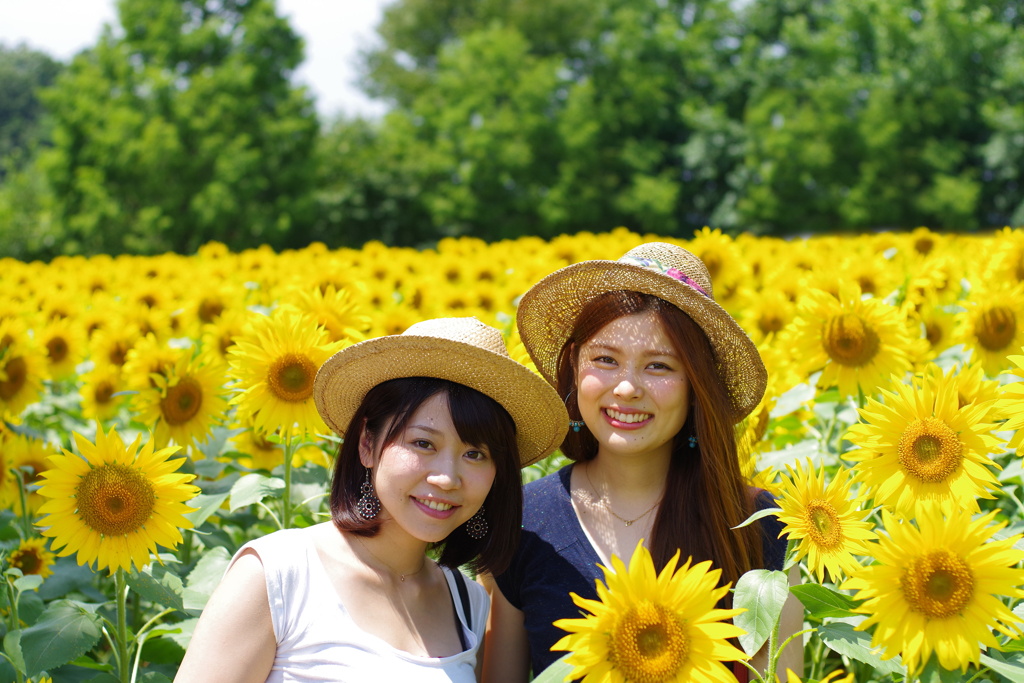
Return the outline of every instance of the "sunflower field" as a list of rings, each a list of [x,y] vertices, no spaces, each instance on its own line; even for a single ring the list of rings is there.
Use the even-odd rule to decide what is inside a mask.
[[[757,343],[770,375],[763,403],[737,428],[742,470],[754,483],[775,493],[790,539],[790,562],[799,563],[804,584],[789,589],[781,572],[750,571],[735,588],[735,641],[750,655],[767,643],[773,659],[782,646],[773,626],[790,589],[806,607],[804,630],[785,647],[805,647],[805,680],[893,681],[1024,681],[1024,469],[1024,296],[1024,230],[967,236],[928,231],[784,240],[702,230],[686,242],[619,229],[608,233],[486,243],[471,238],[446,239],[423,251],[370,243],[361,249],[232,252],[214,242],[190,256],[58,258],[48,264],[0,260],[0,563],[1,681],[161,682],[173,678],[201,611],[236,549],[255,536],[329,520],[326,501],[331,462],[339,441],[321,421],[311,400],[315,371],[333,352],[362,339],[402,332],[420,319],[472,315],[503,330],[512,358],[531,364],[513,326],[517,300],[533,283],[558,268],[586,259],[614,259],[646,240],[678,243],[704,259],[714,281],[714,295]],[[524,481],[542,476],[566,463],[559,453],[524,471]]]

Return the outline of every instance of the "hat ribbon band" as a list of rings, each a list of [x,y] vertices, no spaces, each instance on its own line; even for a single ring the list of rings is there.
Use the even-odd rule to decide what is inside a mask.
[[[671,268],[667,267],[658,260],[646,258],[622,257],[618,262],[639,266],[666,276],[678,281],[685,283],[706,297],[713,300],[711,296],[691,278],[677,268]]]

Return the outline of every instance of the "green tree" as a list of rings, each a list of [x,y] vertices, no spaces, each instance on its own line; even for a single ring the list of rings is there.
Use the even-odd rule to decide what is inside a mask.
[[[35,145],[47,137],[43,120],[44,109],[37,95],[37,90],[52,84],[63,66],[44,53],[30,49],[24,45],[13,48],[0,45],[0,180],[4,177],[6,166],[19,166],[31,158]]]
[[[77,57],[43,98],[54,119],[53,147],[40,158],[55,195],[54,214],[68,235],[62,246],[66,252],[152,253],[167,250],[189,252],[210,239],[220,240],[237,249],[264,242],[280,248],[303,238],[302,230],[312,222],[313,154],[318,125],[309,96],[288,80],[302,58],[302,42],[275,10],[273,0],[227,0],[205,2],[176,0],[120,0],[118,10],[125,37],[117,39],[108,29],[95,48]]]

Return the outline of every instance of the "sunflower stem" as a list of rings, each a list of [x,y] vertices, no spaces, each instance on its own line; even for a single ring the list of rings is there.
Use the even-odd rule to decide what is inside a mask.
[[[765,683],[765,679],[764,679],[759,671],[751,665],[745,660],[741,659],[737,661],[748,668],[749,671],[756,677],[756,681],[761,683]]]
[[[291,472],[293,445],[293,438],[290,432],[285,438],[284,477],[285,485],[283,493],[283,502],[282,519],[279,525],[284,529],[290,528],[291,524]]]
[[[118,656],[118,672],[121,683],[130,683],[131,678],[130,663],[128,648],[127,617],[127,611],[126,602],[128,589],[123,568],[119,567],[115,574],[116,605],[117,611],[117,632],[116,636]]]
[[[20,598],[9,576],[7,579],[7,586],[9,601],[11,608],[9,613],[10,621],[9,631],[20,629],[20,619],[18,611],[18,598]]]
[[[865,406],[865,396],[862,388],[858,383],[858,405],[860,410],[863,410]]]
[[[781,613],[776,620],[772,630],[769,635],[768,666],[763,680],[773,680],[776,676],[777,661],[782,648],[777,648],[781,619]]]
[[[21,516],[24,530],[24,537],[27,541],[31,536],[31,525],[30,514],[27,505],[27,499],[25,491],[25,485],[24,473],[17,469],[11,470],[16,474],[19,485],[18,488],[22,512]]]
[[[969,679],[966,683],[972,683],[984,674],[989,671],[988,667],[982,666],[976,674]]]

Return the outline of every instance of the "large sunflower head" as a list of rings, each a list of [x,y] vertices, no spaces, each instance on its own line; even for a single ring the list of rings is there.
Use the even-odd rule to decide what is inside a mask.
[[[20,435],[10,437],[5,443],[0,440],[0,452],[2,452],[2,464],[8,469],[16,470],[26,484],[33,488],[26,489],[26,502],[30,512],[35,514],[44,501],[35,489],[35,485],[42,484],[41,474],[47,467],[47,459],[51,456],[57,454],[59,450],[42,440]],[[12,509],[18,514],[22,514],[21,497],[18,491],[19,484],[15,476],[8,474],[4,481],[9,486],[0,496],[8,501]]]
[[[140,337],[138,329],[134,324],[123,322],[121,324],[100,329],[94,335],[91,342],[91,358],[97,365],[104,364],[110,364],[121,368],[127,360],[129,351],[134,347]]]
[[[651,557],[640,541],[627,568],[617,556],[612,557],[613,570],[602,567],[606,583],[597,582],[598,601],[588,600],[571,593],[573,602],[591,613],[579,619],[559,619],[553,625],[569,632],[550,649],[572,651],[567,662],[575,667],[568,678],[615,683],[638,681],[645,683],[681,683],[694,680],[727,682],[736,680],[722,662],[748,658],[727,641],[744,633],[742,629],[724,622],[743,610],[718,610],[715,605],[728,591],[728,586],[718,587],[721,570],[712,570],[710,561],[691,565],[689,559],[677,572],[678,551],[658,575]]]
[[[44,579],[53,574],[52,567],[56,557],[47,547],[47,540],[39,537],[32,537],[22,541],[16,549],[12,551],[8,559],[9,568],[16,568],[22,571],[23,575],[37,574]]]
[[[250,327],[229,350],[231,377],[237,380],[242,393],[230,402],[238,405],[239,420],[252,422],[255,428],[264,433],[280,432],[284,437],[328,430],[317,412],[313,397],[313,383],[319,367],[332,355],[344,346],[346,342],[330,342],[325,330],[310,318],[289,307],[275,310],[274,316],[255,318]]]
[[[1016,624],[1022,621],[1003,604],[1003,597],[1023,598],[1024,570],[1015,567],[1024,557],[1024,553],[1013,547],[1021,535],[998,541],[990,540],[1006,523],[989,526],[997,512],[992,512],[972,521],[970,512],[954,508],[943,514],[938,505],[924,504],[914,525],[883,511],[883,523],[888,536],[882,536],[873,553],[878,563],[861,569],[843,587],[859,590],[854,598],[867,601],[857,610],[869,615],[857,628],[863,630],[877,623],[871,646],[885,648],[884,660],[900,654],[911,673],[919,671],[935,651],[943,668],[966,670],[969,663],[979,664],[980,646],[997,647],[992,629],[1015,638],[1021,636]]]
[[[202,365],[199,360],[182,355],[172,367],[168,368],[166,376],[151,374],[155,386],[140,391],[132,407],[139,412],[138,419],[154,429],[154,435],[159,445],[166,445],[171,439],[179,446],[192,446],[195,442],[204,443],[211,434],[212,426],[220,422],[227,408],[227,402],[224,397],[225,367],[219,364]]]
[[[945,374],[931,366],[923,376],[916,376],[907,385],[894,376],[892,383],[895,392],[882,391],[886,403],[870,399],[867,406],[860,411],[863,422],[851,426],[846,439],[862,448],[844,455],[848,460],[859,461],[856,478],[870,488],[876,501],[901,516],[912,517],[921,502],[935,501],[945,512],[957,506],[978,513],[977,498],[993,498],[988,490],[999,486],[992,470],[995,466],[988,456],[1001,442],[989,434],[994,425],[983,421],[994,404],[990,402],[960,406],[956,382],[951,371]]]
[[[861,566],[854,555],[868,555],[866,543],[876,537],[869,522],[862,521],[867,513],[858,509],[859,497],[851,495],[847,470],[841,467],[826,487],[824,465],[818,473],[808,460],[806,468],[798,461],[795,469],[788,466],[790,477],[782,476],[780,488],[781,497],[778,502],[783,511],[777,516],[786,526],[783,531],[791,539],[800,541],[798,551],[799,557],[807,556],[809,570],[817,575],[819,582],[823,581],[826,569],[834,581],[843,574],[849,575]]]
[[[195,475],[176,473],[183,459],[168,460],[179,448],[155,450],[153,438],[140,450],[141,434],[127,448],[114,429],[106,433],[98,426],[95,445],[75,432],[74,438],[81,457],[68,451],[48,458],[50,468],[41,474],[45,482],[39,492],[47,501],[39,511],[46,516],[38,523],[44,536],[53,538],[52,547],[62,556],[77,553],[78,564],[97,562],[97,570],[141,568],[149,563],[158,545],[173,549],[183,539],[178,528],[191,528],[192,524],[183,515],[193,510],[184,503],[199,493],[199,489],[189,483]]]
[[[965,310],[957,316],[956,339],[972,350],[972,362],[980,363],[988,375],[995,376],[1010,366],[1008,356],[1024,346],[1024,283],[1013,286],[1005,285],[988,288],[977,286],[963,303]]]
[[[821,290],[812,290],[801,300],[797,316],[786,336],[795,358],[803,358],[806,372],[824,369],[818,383],[820,387],[837,386],[842,396],[857,395],[859,389],[866,395],[871,395],[886,382],[890,374],[902,374],[911,368],[907,353],[910,342],[903,319],[895,308],[873,298],[862,300],[860,289],[856,284],[841,282],[839,286],[839,299]]]

